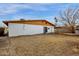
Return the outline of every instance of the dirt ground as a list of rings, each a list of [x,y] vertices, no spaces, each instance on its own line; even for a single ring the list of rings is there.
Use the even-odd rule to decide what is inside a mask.
[[[8,56],[6,55],[14,56],[18,56],[16,55],[23,56],[74,56],[72,55],[77,56],[79,55],[79,36],[70,36],[66,35],[54,34],[45,34],[43,35],[37,35],[27,36],[13,37],[14,38],[3,37],[1,38],[0,36],[0,55],[3,56]]]

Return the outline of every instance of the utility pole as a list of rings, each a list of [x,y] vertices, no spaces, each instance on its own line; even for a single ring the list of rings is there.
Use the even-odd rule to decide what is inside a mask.
[[[55,26],[56,28],[57,24],[58,21],[56,17],[54,18],[55,20]]]

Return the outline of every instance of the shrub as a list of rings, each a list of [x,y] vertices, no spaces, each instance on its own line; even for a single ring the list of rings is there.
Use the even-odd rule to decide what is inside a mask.
[[[4,28],[1,27],[0,30],[0,36],[3,36],[4,34]]]

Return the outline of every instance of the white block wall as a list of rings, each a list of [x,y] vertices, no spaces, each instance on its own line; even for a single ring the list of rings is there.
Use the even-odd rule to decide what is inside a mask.
[[[9,23],[8,28],[9,28],[9,37],[12,37],[12,36],[20,36],[20,35],[33,35],[33,34],[40,34],[43,33],[45,31],[43,30],[44,28],[43,28],[44,26],[40,26],[40,25],[30,25],[30,24],[16,24],[16,23]],[[51,26],[47,26],[50,29],[48,31],[49,34],[50,32],[54,32],[54,27]],[[46,27],[46,26],[45,27]]]

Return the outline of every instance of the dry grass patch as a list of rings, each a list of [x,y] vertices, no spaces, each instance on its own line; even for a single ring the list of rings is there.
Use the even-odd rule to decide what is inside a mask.
[[[50,56],[55,55],[55,56],[60,55],[64,56],[63,55],[69,56],[70,55],[79,55],[79,37],[77,36],[69,36],[65,35],[53,34],[47,34],[45,35],[38,35],[28,36],[24,36],[12,38],[9,39],[9,41],[8,46],[9,44],[8,49],[5,49],[5,51],[3,50],[4,51],[3,54],[0,53],[0,55],[17,55],[22,56],[22,55],[25,56]],[[0,51],[2,51],[1,49]],[[5,53],[7,54],[4,54]]]

